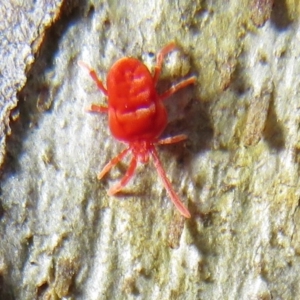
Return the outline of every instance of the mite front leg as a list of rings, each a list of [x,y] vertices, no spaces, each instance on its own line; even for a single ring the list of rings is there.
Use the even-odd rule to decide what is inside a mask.
[[[171,42],[164,47],[157,53],[155,70],[154,73],[153,77],[154,85],[156,85],[160,75],[162,67],[162,64],[165,56],[174,49],[176,48],[176,46],[175,42]]]
[[[82,61],[78,61],[78,65],[83,68],[86,69],[89,73],[89,74],[100,90],[107,96],[107,91],[102,82],[98,77],[94,69],[92,69],[89,65]]]
[[[108,111],[108,107],[103,106],[95,104],[91,104],[91,105],[87,110],[88,112],[103,113],[107,113]]]
[[[165,138],[160,140],[155,144],[163,145],[176,143],[186,140],[188,138],[187,135],[181,134],[179,135],[178,135],[171,137]]]
[[[161,95],[159,97],[162,101],[166,99],[173,94],[179,90],[191,84],[194,84],[196,82],[196,78],[195,76],[191,76],[191,77],[184,80],[174,85],[169,89]]]

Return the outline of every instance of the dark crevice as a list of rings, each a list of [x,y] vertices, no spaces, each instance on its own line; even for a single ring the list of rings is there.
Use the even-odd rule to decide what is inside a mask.
[[[274,0],[274,3],[271,15],[271,19],[272,23],[278,31],[283,31],[287,29],[292,23],[293,21],[290,17],[288,11],[286,0]]]
[[[278,119],[274,104],[274,98],[272,95],[270,102],[270,103],[267,120],[266,121],[266,125],[263,134],[265,140],[268,144],[270,148],[278,150],[279,151],[284,149],[285,143],[283,128],[281,124],[277,121]]]
[[[11,112],[11,117],[10,124],[11,134],[7,138],[6,153],[0,175],[2,182],[19,171],[20,167],[19,162],[24,150],[23,144],[30,132],[39,126],[39,120],[43,114],[52,109],[51,102],[47,110],[41,111],[37,106],[38,97],[42,94],[44,99],[49,99],[51,93],[55,93],[51,97],[55,98],[56,89],[50,91],[46,78],[49,72],[55,72],[55,61],[57,53],[59,50],[62,39],[70,27],[75,25],[85,14],[88,10],[87,1],[71,0],[63,2],[59,16],[50,27],[46,30],[41,44],[35,56],[35,61],[29,70],[27,70],[27,81],[25,86],[18,94],[18,104],[15,110]],[[5,263],[9,266],[3,276],[0,269],[0,299],[17,299],[14,294],[19,289],[13,282],[13,274],[17,265],[7,259]],[[24,258],[20,259],[24,262],[28,261],[29,253],[33,243],[33,237],[30,236],[21,243],[21,254]],[[0,220],[6,213],[5,209],[1,203],[0,197]],[[41,294],[47,287],[46,283],[39,288]],[[32,192],[31,198],[33,198],[40,192],[37,190]],[[90,13],[94,10],[91,6]],[[24,219],[24,224],[28,221]]]
[[[38,106],[38,98],[42,102],[40,107],[46,106],[47,110],[51,110],[52,106],[50,100],[54,98],[60,87],[53,87],[51,91],[47,79],[47,74],[55,71],[55,59],[62,39],[67,30],[76,23],[84,14],[87,9],[87,1],[69,0],[63,2],[59,16],[55,22],[46,30],[44,38],[36,54],[35,61],[31,68],[27,73],[27,81],[25,86],[18,94],[18,105],[11,113],[10,127],[11,129],[11,135],[7,137],[6,153],[0,175],[8,177],[19,170],[19,164],[18,162],[23,151],[23,142],[30,131],[38,127],[39,119],[44,112]],[[14,117],[17,113],[19,117]]]

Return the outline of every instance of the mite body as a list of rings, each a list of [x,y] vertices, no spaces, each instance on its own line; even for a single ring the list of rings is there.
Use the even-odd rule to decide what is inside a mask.
[[[159,175],[172,201],[182,215],[189,219],[191,215],[188,210],[181,201],[173,189],[171,184],[166,175],[159,158],[155,145],[160,144],[170,144],[179,142],[186,139],[187,135],[178,135],[173,137],[162,139],[159,138],[167,124],[167,112],[163,103],[164,100],[177,91],[191,84],[195,83],[196,78],[192,76],[174,85],[160,96],[156,91],[156,87],[161,71],[164,56],[176,48],[175,43],[170,43],[158,52],[154,74],[152,75],[146,66],[140,61],[134,58],[125,57],[119,60],[112,66],[107,75],[106,88],[96,74],[96,72],[85,63],[79,60],[79,65],[87,70],[99,89],[108,97],[108,107],[96,104],[92,104],[90,108],[90,112],[108,113],[109,127],[113,137],[129,145],[125,149],[105,165],[103,169],[98,176],[100,180],[114,166],[126,156],[130,151],[132,156],[129,166],[125,174],[119,182],[111,187],[108,191],[108,195],[113,195],[120,191],[128,182],[134,174],[138,161],[146,164],[151,156]]]

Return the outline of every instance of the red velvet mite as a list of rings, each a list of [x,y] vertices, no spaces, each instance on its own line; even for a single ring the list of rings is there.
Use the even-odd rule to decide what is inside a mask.
[[[122,152],[108,162],[98,176],[99,180],[114,166],[126,156],[130,151],[132,156],[129,166],[125,174],[119,182],[111,187],[108,191],[108,195],[113,195],[117,193],[127,184],[134,174],[138,161],[146,164],[151,156],[158,173],[172,201],[182,215],[187,218],[191,217],[190,213],[181,201],[173,189],[170,182],[167,177],[160,160],[155,146],[157,145],[177,143],[186,139],[186,135],[179,135],[163,139],[159,138],[167,124],[167,110],[162,102],[176,91],[196,82],[196,77],[192,76],[174,85],[166,91],[159,95],[156,90],[156,86],[160,75],[164,57],[177,47],[172,41],[157,53],[155,70],[153,76],[143,63],[137,59],[129,57],[125,57],[114,63],[107,75],[106,88],[98,77],[95,71],[82,61],[79,61],[79,65],[87,70],[98,87],[108,98],[108,107],[96,104],[92,104],[90,108],[90,112],[104,113],[108,113],[109,128],[113,136],[117,139],[129,145]]]

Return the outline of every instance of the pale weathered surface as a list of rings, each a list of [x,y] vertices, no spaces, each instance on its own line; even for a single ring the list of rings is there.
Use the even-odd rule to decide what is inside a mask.
[[[26,81],[25,70],[28,69],[34,60],[34,55],[40,45],[44,31],[55,19],[59,11],[58,9],[62,1],[39,1],[36,5],[35,1],[1,1],[0,6],[0,58],[0,74],[1,78],[0,87],[0,166],[2,165],[5,152],[5,146],[6,134],[10,133],[9,122],[10,111],[17,105],[17,99],[16,94],[24,85]]]
[[[147,6],[137,1],[95,1],[91,4],[70,6],[68,14],[52,28],[20,98],[20,119],[12,129],[1,187],[2,191],[0,211],[1,223],[0,281],[1,293],[8,299],[53,299],[64,297],[74,299],[296,299],[300,292],[300,260],[299,159],[300,57],[299,39],[300,33],[299,2],[287,1],[285,5],[276,3],[271,13],[269,7],[261,11],[261,5],[270,5],[271,1],[210,1],[192,2],[150,1]],[[76,62],[81,59],[95,67],[102,79],[114,60],[126,55],[140,57],[150,67],[154,65],[156,51],[171,40],[177,40],[182,49],[167,57],[159,88],[163,89],[190,73],[196,73],[199,79],[197,85],[180,92],[166,103],[170,112],[170,124],[165,135],[187,133],[191,139],[184,145],[168,146],[159,148],[163,163],[176,189],[193,214],[190,220],[183,220],[174,209],[161,185],[151,164],[139,169],[135,178],[119,197],[108,197],[105,190],[125,172],[126,164],[114,168],[107,178],[98,183],[96,176],[101,167],[123,147],[109,136],[106,116],[88,114],[84,109],[92,102],[105,103],[104,98],[84,70],[79,69]],[[260,8],[259,20],[254,17]]]

